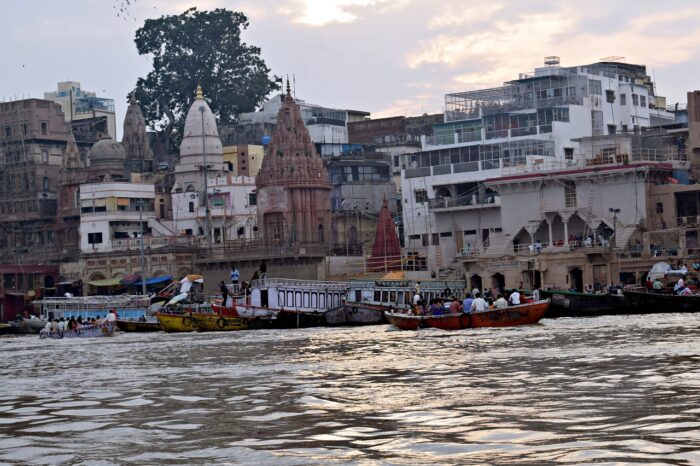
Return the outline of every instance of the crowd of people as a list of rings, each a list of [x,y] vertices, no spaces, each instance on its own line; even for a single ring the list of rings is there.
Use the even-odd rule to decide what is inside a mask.
[[[78,330],[86,327],[90,327],[107,322],[114,322],[117,318],[116,310],[111,309],[107,315],[104,318],[100,319],[88,317],[83,320],[82,316],[66,318],[62,317],[49,320],[44,327],[44,331],[51,333]]]
[[[414,294],[412,312],[416,315],[432,315],[436,316],[450,314],[486,312],[492,309],[496,309],[519,305],[531,301],[536,301],[540,299],[539,287],[533,289],[531,298],[526,298],[516,289],[507,293],[501,289],[484,289],[482,293],[477,287],[470,292],[465,293],[465,297],[461,299],[449,293],[443,293],[443,297],[435,298],[426,303],[418,288]]]

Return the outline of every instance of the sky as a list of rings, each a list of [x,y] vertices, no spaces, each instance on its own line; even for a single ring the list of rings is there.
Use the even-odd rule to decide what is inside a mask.
[[[0,100],[28,97],[43,98],[44,91],[54,90],[58,81],[72,80],[82,82],[82,88],[115,99],[119,127],[127,106],[127,96],[138,79],[150,71],[150,57],[138,55],[132,39],[145,19],[180,13],[192,5],[202,10],[220,7],[245,12],[251,25],[243,34],[244,41],[262,48],[262,56],[275,75],[295,75],[297,97],[318,105],[369,111],[375,117],[442,112],[445,93],[497,86],[543,64],[544,56],[559,55],[562,66],[582,65],[610,56],[624,57],[626,63],[644,64],[657,84],[657,94],[667,97],[668,103],[686,102],[685,92],[700,88],[700,29],[695,25],[700,15],[700,2],[693,0],[591,0],[581,1],[509,0],[274,0],[132,0],[126,11],[120,11],[126,0],[31,0],[3,2],[3,17],[13,19],[5,22],[0,30],[3,58],[0,79]]]

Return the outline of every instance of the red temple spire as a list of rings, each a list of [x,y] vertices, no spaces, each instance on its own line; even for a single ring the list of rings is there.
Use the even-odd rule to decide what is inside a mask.
[[[401,249],[399,240],[391,214],[388,208],[388,199],[384,196],[382,208],[380,212],[374,243],[372,249],[372,254],[368,265],[375,270],[380,270],[389,271],[402,269],[401,258]]]

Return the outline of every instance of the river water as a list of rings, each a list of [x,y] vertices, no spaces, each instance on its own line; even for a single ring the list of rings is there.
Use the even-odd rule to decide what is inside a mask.
[[[0,463],[53,464],[296,464],[700,464],[700,313],[641,316],[611,316],[583,319],[544,319],[540,324],[515,328],[447,332],[433,329],[405,332],[388,327],[250,331],[213,334],[121,334],[110,338],[44,341],[35,336],[0,337]]]

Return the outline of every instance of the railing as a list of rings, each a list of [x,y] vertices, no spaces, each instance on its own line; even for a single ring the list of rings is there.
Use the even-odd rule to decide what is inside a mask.
[[[466,207],[470,206],[481,207],[491,205],[496,206],[500,206],[500,196],[494,195],[487,195],[482,198],[475,194],[473,195],[454,197],[445,197],[431,200],[429,206],[432,209],[438,209],[456,207]]]
[[[128,238],[120,239],[115,239],[111,241],[112,248],[116,250],[135,250],[140,249],[142,240],[145,248],[160,248],[173,245],[190,246],[194,245],[194,237],[190,236],[164,236],[162,237]]]

